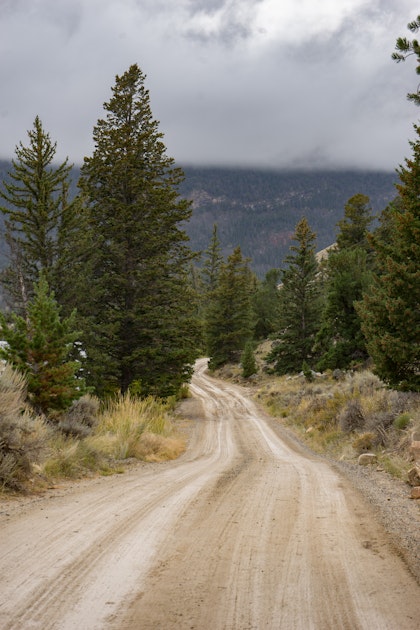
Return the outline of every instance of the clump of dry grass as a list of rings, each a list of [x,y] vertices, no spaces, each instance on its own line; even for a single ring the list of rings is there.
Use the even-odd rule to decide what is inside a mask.
[[[177,457],[185,447],[184,443],[172,436],[172,425],[168,413],[168,404],[151,397],[143,399],[133,396],[128,392],[110,401],[100,415],[95,433],[89,440],[114,460],[122,460],[130,458],[158,461],[165,459]]]

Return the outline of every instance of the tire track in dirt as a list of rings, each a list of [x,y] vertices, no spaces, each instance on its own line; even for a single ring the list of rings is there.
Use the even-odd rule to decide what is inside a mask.
[[[389,545],[386,536],[349,484],[321,460],[295,451],[271,430],[262,414],[241,388],[217,381],[206,374],[206,361],[200,360],[190,388],[195,398],[201,402],[203,414],[197,421],[188,451],[177,462],[138,468],[122,476],[93,481],[29,507],[25,515],[0,516],[0,627],[4,630],[75,630],[157,630],[209,630],[286,629],[413,630],[419,626],[418,598],[419,587]]]

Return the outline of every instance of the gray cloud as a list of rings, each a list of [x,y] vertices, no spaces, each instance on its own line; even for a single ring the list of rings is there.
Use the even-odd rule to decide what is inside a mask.
[[[413,136],[412,123],[416,121],[418,110],[404,98],[416,82],[414,63],[396,64],[390,61],[396,37],[409,34],[405,25],[419,13],[414,0],[400,0],[397,8],[392,0],[342,0],[339,4],[326,0],[281,0],[180,0],[173,2],[158,0],[3,0],[0,4],[0,79],[2,87],[0,106],[0,157],[11,157],[18,141],[26,141],[26,132],[38,114],[58,146],[58,159],[68,156],[77,163],[92,151],[92,129],[97,119],[103,115],[102,103],[109,98],[116,74],[121,74],[133,63],[138,63],[146,74],[153,114],[160,121],[169,153],[180,163],[245,165],[271,167],[319,166],[395,169],[409,153],[408,139]]]

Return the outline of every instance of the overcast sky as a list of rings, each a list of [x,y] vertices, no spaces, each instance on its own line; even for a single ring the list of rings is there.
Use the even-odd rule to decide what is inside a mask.
[[[0,158],[11,158],[19,141],[27,145],[27,134],[37,114],[57,146],[57,157],[79,163],[93,151],[92,132],[95,122],[104,115],[102,104],[110,98],[116,74],[120,75],[136,62],[147,76],[153,115],[159,120],[168,154],[181,164],[254,166],[261,167],[352,167],[393,170],[412,154],[407,140],[414,139],[413,123],[418,123],[420,110],[406,100],[406,93],[417,88],[414,57],[399,65],[390,59],[398,36],[412,37],[406,25],[420,13],[419,3],[414,0],[0,0]]]

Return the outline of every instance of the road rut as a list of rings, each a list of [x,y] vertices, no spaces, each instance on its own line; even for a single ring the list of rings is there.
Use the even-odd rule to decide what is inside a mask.
[[[110,630],[184,629],[211,630],[285,629],[414,630],[419,627],[419,586],[391,546],[386,535],[351,485],[321,459],[298,451],[272,431],[263,414],[239,387],[216,380],[206,374],[206,361],[199,361],[190,387],[194,398],[201,403],[202,412],[196,423],[188,451],[177,462],[141,467],[121,476],[80,483],[68,491],[31,502],[23,512],[0,513],[0,625],[1,629]]]

